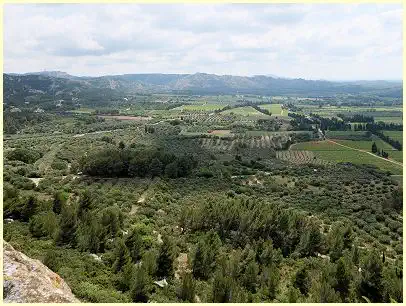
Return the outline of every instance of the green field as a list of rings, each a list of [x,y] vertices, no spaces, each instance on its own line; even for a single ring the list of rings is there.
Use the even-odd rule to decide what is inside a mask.
[[[305,142],[293,144],[290,148],[290,150],[307,151],[305,150],[312,151],[335,151],[333,150],[346,151],[350,149],[336,145],[333,144],[327,141],[311,141],[309,142]]]
[[[303,151],[301,150],[314,151],[316,156],[327,161],[338,162],[350,162],[356,164],[369,164],[377,166],[381,169],[390,171],[394,174],[402,174],[402,166],[398,165],[377,157],[374,157],[373,155],[348,148],[343,147],[339,145],[326,141],[319,141],[315,142],[307,142],[295,144],[291,146],[290,150],[294,150]],[[397,157],[392,159],[399,161],[399,154],[403,152],[397,151],[389,151],[390,158],[393,152]]]
[[[403,143],[403,132],[401,131],[382,131],[384,135],[388,136],[393,139],[399,141],[402,145]]]
[[[396,116],[398,117],[374,117],[375,122],[384,121],[382,122],[389,123],[402,124],[403,120],[404,119],[400,116]]]
[[[350,147],[367,151],[371,151],[372,145],[375,142],[378,148],[386,150],[391,151],[395,150],[391,145],[378,138],[370,141],[348,140],[333,140],[343,145],[349,146]]]
[[[260,105],[261,108],[269,110],[272,114],[272,116],[288,116],[288,110],[284,109],[282,109],[282,105],[280,104],[263,104],[265,105]]]
[[[387,153],[389,153],[389,158],[399,162],[402,162],[403,164],[403,151],[392,151]]]
[[[246,106],[244,107],[240,107],[226,110],[220,113],[225,114],[230,114],[232,113],[237,115],[248,116],[269,117],[270,116],[267,116],[258,111],[252,107],[250,106]]]

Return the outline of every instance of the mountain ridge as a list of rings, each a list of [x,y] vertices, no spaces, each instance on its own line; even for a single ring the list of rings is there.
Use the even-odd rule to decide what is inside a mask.
[[[96,77],[82,77],[74,76],[62,71],[45,71],[41,72],[18,74],[3,74],[4,94],[5,102],[17,102],[22,103],[28,98],[38,95],[43,95],[49,98],[65,99],[71,97],[83,98],[85,96],[92,96],[97,99],[109,97],[114,98],[118,96],[138,94],[143,93],[147,94],[158,93],[178,93],[206,95],[229,94],[282,95],[317,96],[333,96],[339,94],[360,94],[364,93],[382,95],[387,94],[391,97],[402,97],[402,83],[396,83],[376,81],[367,82],[363,81],[355,82],[337,82],[318,80],[276,78],[264,75],[246,76],[220,75],[204,73],[184,74],[164,74],[160,73],[146,74],[133,74],[111,75]]]

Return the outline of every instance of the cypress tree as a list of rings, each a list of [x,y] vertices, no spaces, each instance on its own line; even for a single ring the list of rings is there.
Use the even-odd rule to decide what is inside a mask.
[[[372,153],[375,153],[373,154],[377,153],[378,149],[377,150],[377,146],[375,142],[372,144],[371,152],[372,150]]]

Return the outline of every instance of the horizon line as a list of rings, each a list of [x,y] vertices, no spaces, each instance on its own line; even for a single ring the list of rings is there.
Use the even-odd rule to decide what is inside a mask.
[[[64,73],[71,76],[75,77],[86,78],[96,78],[112,76],[135,75],[188,75],[201,74],[221,76],[227,76],[248,77],[248,78],[252,77],[261,76],[279,79],[295,80],[299,79],[311,81],[344,82],[360,82],[365,81],[369,82],[374,81],[399,82],[403,82],[403,79],[394,78],[388,79],[367,79],[363,78],[345,79],[326,79],[320,78],[316,79],[300,77],[292,77],[280,76],[272,74],[258,74],[246,75],[228,74],[224,74],[201,72],[188,73],[154,72],[126,73],[116,74],[103,74],[95,76],[87,75],[82,75],[72,74],[65,71],[59,70],[45,70],[41,71],[21,72],[3,72],[3,74],[26,75],[33,75],[43,73],[50,73],[55,72]]]

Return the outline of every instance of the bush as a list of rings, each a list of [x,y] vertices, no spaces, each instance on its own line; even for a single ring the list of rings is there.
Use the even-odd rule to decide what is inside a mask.
[[[120,293],[113,289],[107,289],[100,286],[87,281],[84,281],[74,287],[73,293],[77,296],[91,303],[126,303],[131,302],[127,295]]]
[[[52,162],[51,167],[56,170],[63,170],[67,169],[67,163],[65,161],[57,159]]]
[[[39,152],[31,149],[25,148],[17,148],[9,153],[8,152],[7,158],[10,160],[18,160],[28,164],[31,164],[38,160],[38,159],[42,157],[42,153]]]

